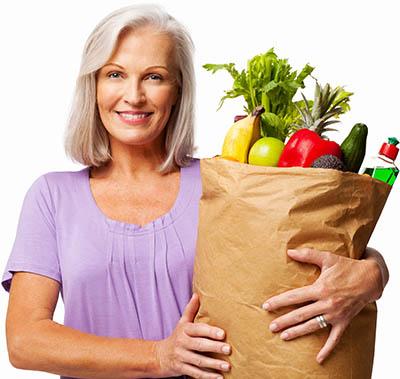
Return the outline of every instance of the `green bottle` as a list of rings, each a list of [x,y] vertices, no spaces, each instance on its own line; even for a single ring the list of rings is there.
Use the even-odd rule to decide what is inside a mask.
[[[385,182],[392,186],[397,177],[399,172],[399,168],[394,163],[400,149],[396,147],[399,142],[395,137],[388,138],[388,143],[383,143],[378,155],[367,162],[364,169],[362,173],[370,175],[372,177]]]

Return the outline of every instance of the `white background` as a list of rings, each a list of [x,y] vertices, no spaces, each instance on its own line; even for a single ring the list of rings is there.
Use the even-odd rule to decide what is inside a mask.
[[[188,27],[196,45],[197,105],[196,142],[199,147],[197,157],[209,157],[220,153],[224,135],[232,123],[234,115],[242,113],[242,99],[228,100],[220,111],[215,112],[224,89],[231,88],[232,81],[227,73],[222,72],[212,75],[201,67],[204,63],[222,63],[235,62],[241,70],[248,59],[273,47],[280,58],[288,58],[293,68],[300,70],[307,62],[316,68],[313,74],[322,84],[343,85],[355,94],[351,101],[352,111],[342,118],[342,132],[331,136],[340,144],[355,122],[364,122],[370,127],[367,154],[374,154],[387,137],[396,136],[400,140],[399,116],[400,61],[399,46],[400,29],[396,1],[294,1],[231,1],[159,1],[173,15]],[[4,268],[13,243],[20,209],[26,190],[38,176],[48,171],[80,169],[64,157],[62,138],[84,42],[99,20],[115,9],[133,3],[126,1],[25,1],[2,2],[0,6],[0,69],[1,145],[2,176],[0,190],[1,212],[0,267]],[[373,379],[398,378],[398,353],[397,344],[399,320],[396,308],[400,286],[400,266],[397,219],[400,200],[400,179],[392,192],[369,244],[382,252],[390,269],[391,278],[383,296],[378,302],[379,309],[375,361]],[[8,296],[5,291],[0,291],[0,364],[3,378],[43,378],[51,375],[40,373],[17,371],[8,362],[4,326]],[[312,97],[313,83],[310,79],[305,94]],[[56,311],[56,320],[62,321],[62,304]]]

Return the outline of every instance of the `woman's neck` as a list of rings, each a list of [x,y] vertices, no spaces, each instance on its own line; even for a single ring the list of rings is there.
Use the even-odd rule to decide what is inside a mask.
[[[111,140],[111,148],[112,160],[104,166],[92,170],[92,177],[101,178],[105,177],[126,180],[139,180],[148,178],[150,176],[161,175],[157,170],[160,165],[164,162],[166,155],[164,145],[159,143],[149,146],[137,146],[122,144]]]

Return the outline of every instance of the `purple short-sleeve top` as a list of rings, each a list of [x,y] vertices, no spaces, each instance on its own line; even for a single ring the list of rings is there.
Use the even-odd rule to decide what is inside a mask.
[[[89,182],[89,167],[73,172],[52,172],[39,177],[27,192],[22,208],[15,240],[2,280],[3,287],[9,291],[13,273],[20,271],[36,273],[59,281],[65,310],[64,325],[98,336],[158,340],[166,338],[171,334],[180,318],[192,294],[193,267],[197,235],[199,202],[201,195],[200,159],[192,159],[190,166],[181,168],[180,187],[175,203],[168,212],[144,226],[122,222],[108,218],[98,207],[93,198]]]

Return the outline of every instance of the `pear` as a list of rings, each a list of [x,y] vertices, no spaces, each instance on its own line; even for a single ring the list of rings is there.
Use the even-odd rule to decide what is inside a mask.
[[[248,116],[239,120],[232,125],[225,137],[222,152],[222,156],[233,158],[235,160],[242,163],[248,163],[248,154],[251,147],[260,137],[260,119],[261,115],[265,110],[263,104],[255,108]]]

